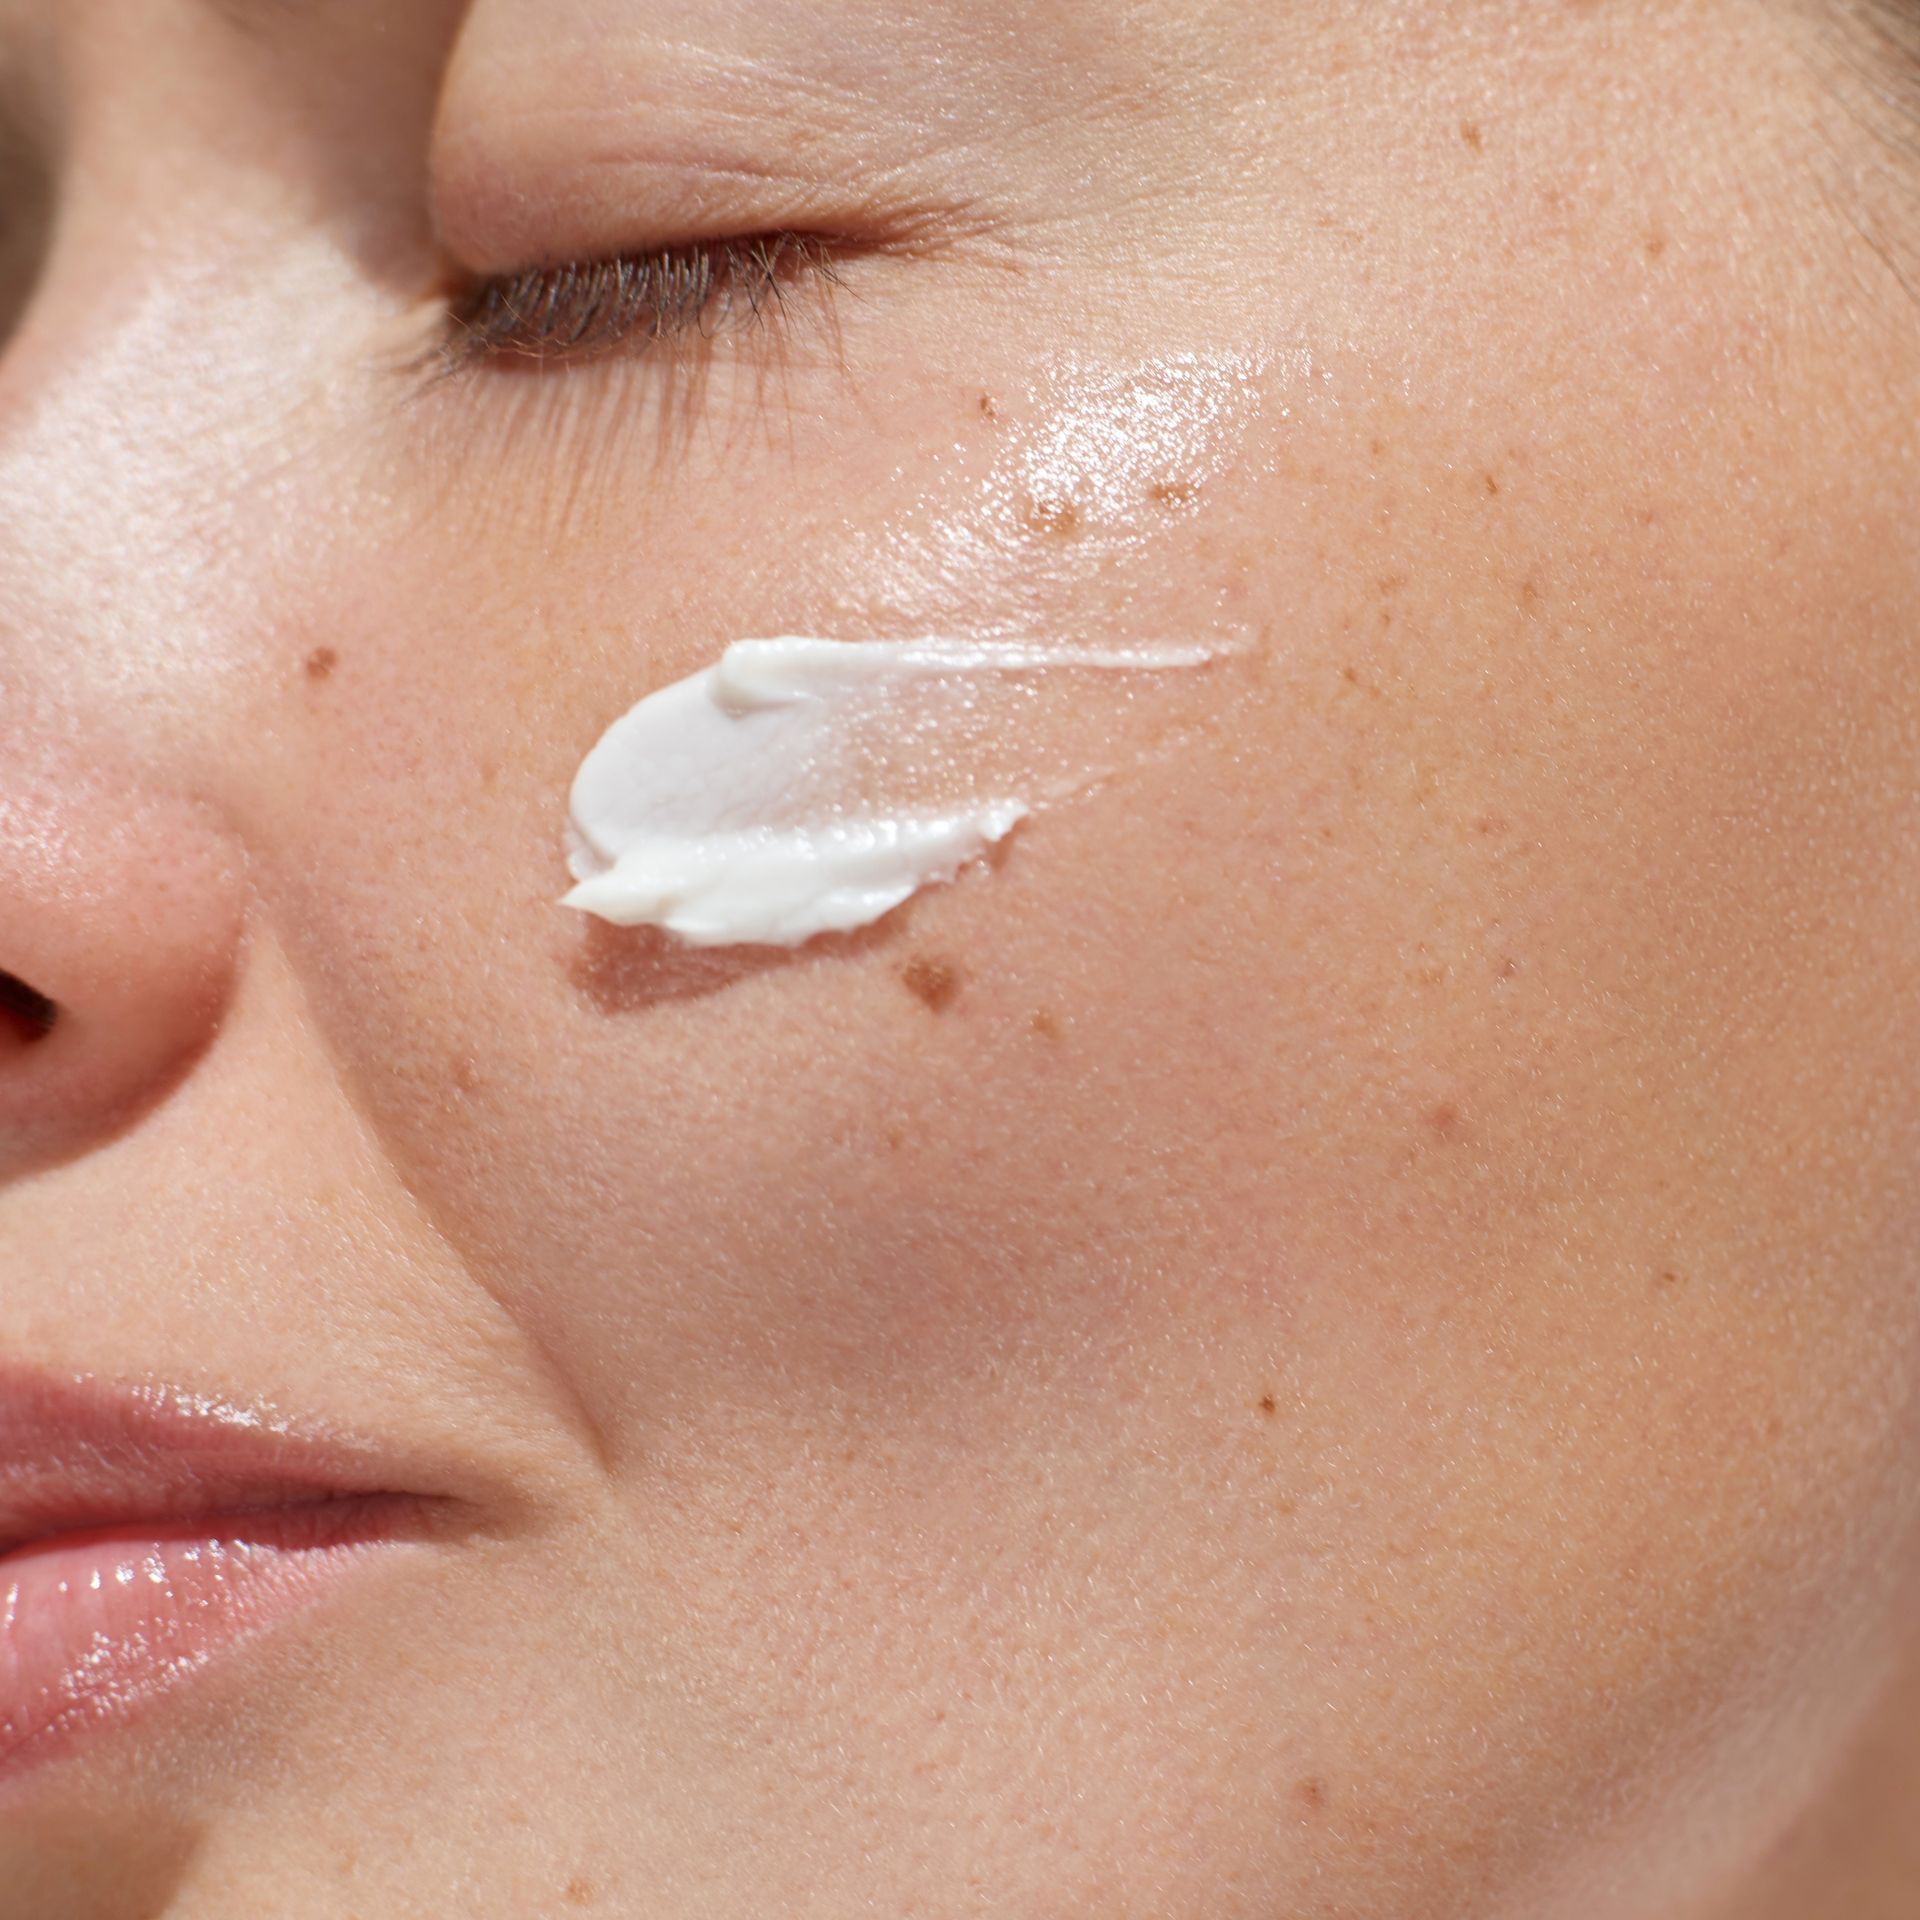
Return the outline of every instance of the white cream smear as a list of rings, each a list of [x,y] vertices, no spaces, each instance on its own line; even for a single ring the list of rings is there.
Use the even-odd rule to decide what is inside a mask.
[[[585,757],[570,790],[570,869],[577,883],[561,903],[620,926],[659,926],[693,945],[790,944],[872,923],[928,885],[950,880],[1039,808],[1093,786],[1134,750],[1135,721],[1166,717],[1131,697],[1139,687],[1238,651],[1225,643],[1104,648],[945,638],[857,642],[792,636],[735,641],[712,666],[648,695],[613,724]],[[1128,698],[1087,703],[1087,676],[1120,680]],[[1044,696],[1049,724],[1033,724]]]

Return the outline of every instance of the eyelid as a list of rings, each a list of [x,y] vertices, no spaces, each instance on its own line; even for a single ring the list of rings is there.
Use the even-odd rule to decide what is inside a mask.
[[[822,233],[864,250],[919,250],[993,230],[1002,222],[971,194],[954,192],[959,171],[950,164],[897,164],[878,157],[861,138],[804,137],[773,110],[725,119],[683,107],[667,110],[645,98],[529,105],[504,98],[500,77],[482,88],[452,89],[442,100],[430,155],[431,200],[436,235],[447,256],[476,274],[504,275],[526,267],[719,243],[743,234]]]
[[[642,257],[736,243],[742,235],[827,236],[835,247],[858,252],[929,252],[990,234],[1002,223],[959,201],[883,196],[878,190],[820,186],[732,167],[674,168],[636,166],[573,175],[562,189],[544,172],[515,177],[508,156],[493,152],[473,166],[443,160],[434,170],[433,203],[435,231],[445,253],[475,275],[506,277],[521,271],[617,257]]]

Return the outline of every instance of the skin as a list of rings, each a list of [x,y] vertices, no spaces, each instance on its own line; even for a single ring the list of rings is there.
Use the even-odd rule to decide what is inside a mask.
[[[60,1006],[54,1040],[0,1051],[0,1350],[33,1363],[255,1398],[366,1437],[457,1518],[0,1804],[0,1879],[38,1916],[976,1915],[1174,1920],[1759,1920],[1894,1916],[1915,1875],[1920,1326],[1919,348],[1879,51],[1778,0],[1091,5],[1091,0],[541,0],[417,1],[4,0],[7,92],[58,205],[0,369],[0,962]],[[622,708],[748,634],[978,632],[1240,643],[1119,776],[869,932],[787,953],[688,954],[560,911],[562,795],[578,758]],[[787,320],[574,365],[421,370],[473,275],[791,228],[825,237],[840,285],[790,285]],[[1029,719],[1037,747],[1122,726],[1100,689]]]

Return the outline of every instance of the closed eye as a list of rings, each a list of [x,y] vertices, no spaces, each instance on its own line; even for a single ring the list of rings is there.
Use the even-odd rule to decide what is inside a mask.
[[[784,232],[525,270],[476,280],[450,302],[444,347],[447,363],[455,369],[506,356],[561,363],[627,347],[665,343],[687,335],[710,338],[726,329],[784,317],[790,294],[798,284],[836,284],[834,261],[826,243],[812,236]]]

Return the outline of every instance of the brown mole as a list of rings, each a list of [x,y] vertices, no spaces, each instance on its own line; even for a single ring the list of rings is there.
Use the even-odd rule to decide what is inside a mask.
[[[316,683],[323,682],[331,677],[338,663],[337,650],[327,646],[320,646],[308,653],[304,662],[304,671],[308,680]]]
[[[959,994],[961,979],[957,968],[947,960],[932,956],[916,956],[901,969],[901,980],[908,990],[932,1012],[941,1013],[951,1006]]]
[[[1051,498],[1036,498],[1029,503],[1024,515],[1025,522],[1033,531],[1061,539],[1072,539],[1081,530],[1082,516],[1077,506],[1070,500]]]

